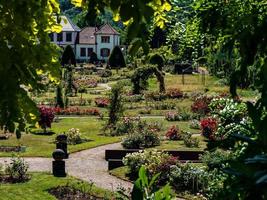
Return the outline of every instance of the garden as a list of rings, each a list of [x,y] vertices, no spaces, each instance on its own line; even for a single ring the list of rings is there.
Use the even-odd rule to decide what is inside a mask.
[[[214,200],[225,199],[234,200],[267,199],[267,159],[266,114],[267,100],[266,86],[267,40],[266,36],[267,6],[264,0],[223,1],[189,0],[178,1],[172,0],[123,1],[55,0],[6,1],[0,3],[1,22],[0,33],[0,185],[1,199],[35,199],[74,200],[97,199],[169,200],[173,199],[192,200]],[[108,50],[108,57],[101,51],[100,59],[96,52],[84,52],[90,55],[90,59],[82,62],[76,59],[76,44],[79,39],[78,35],[74,45],[58,46],[50,41],[51,33],[56,33],[60,41],[61,25],[58,25],[63,14],[79,25],[69,24],[76,29],[92,27],[96,30],[108,21],[121,39],[121,45]],[[103,36],[101,43],[109,43],[109,37]],[[64,39],[71,39],[64,33]]]

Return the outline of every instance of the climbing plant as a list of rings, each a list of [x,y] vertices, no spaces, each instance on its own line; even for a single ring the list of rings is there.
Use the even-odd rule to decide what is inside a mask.
[[[163,93],[165,92],[165,89],[164,76],[162,72],[158,70],[158,68],[154,66],[146,66],[144,67],[140,67],[136,69],[131,79],[131,81],[133,84],[133,93],[136,94],[140,94],[141,90],[144,90],[147,86],[147,81],[153,74],[156,76],[159,83],[159,91]]]

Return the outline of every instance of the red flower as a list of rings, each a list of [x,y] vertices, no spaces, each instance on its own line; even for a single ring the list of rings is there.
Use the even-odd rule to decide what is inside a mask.
[[[205,118],[207,119],[202,119],[200,123],[201,124],[202,134],[202,135],[211,140],[214,140],[215,138],[215,137],[214,133],[216,132],[218,125],[217,120],[213,118]]]

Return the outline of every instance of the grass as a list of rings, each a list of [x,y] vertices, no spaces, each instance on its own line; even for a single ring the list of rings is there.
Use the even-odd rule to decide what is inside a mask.
[[[61,178],[57,178],[47,173],[35,173],[31,174],[32,178],[27,182],[23,183],[11,184],[0,184],[0,200],[52,200],[56,200],[56,198],[48,193],[48,190],[54,187],[67,184],[73,186],[78,189],[79,189],[85,188],[81,191],[87,191],[92,195],[100,197],[111,196],[111,192],[98,188],[94,186],[90,190],[90,186],[88,183],[82,182],[78,180],[71,177]],[[82,188],[81,187],[82,184]]]
[[[86,118],[69,118],[61,119],[60,122],[52,124],[52,130],[57,134],[65,132],[71,128],[79,128],[83,138],[89,139],[91,141],[80,144],[74,145],[68,145],[69,152],[75,152],[91,148],[98,146],[116,142],[120,141],[120,137],[111,137],[100,135],[101,130],[103,122],[95,118],[90,117]],[[35,156],[42,157],[50,157],[56,146],[54,142],[56,135],[47,136],[30,134],[23,134],[23,135],[20,141],[21,145],[27,146],[26,153],[19,153],[23,156],[31,157]],[[10,139],[6,140],[1,140],[0,143],[1,146],[17,146],[18,142],[14,135]],[[10,156],[13,154],[11,153],[0,152],[0,156]]]

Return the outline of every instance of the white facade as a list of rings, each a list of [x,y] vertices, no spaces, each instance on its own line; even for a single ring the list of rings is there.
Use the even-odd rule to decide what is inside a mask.
[[[51,41],[64,49],[68,44],[73,48],[76,58],[78,62],[87,62],[90,58],[91,53],[94,52],[96,53],[99,60],[107,61],[110,54],[115,46],[120,46],[120,36],[118,32],[109,24],[105,24],[99,28],[93,27],[86,27],[82,30],[73,23],[69,18],[65,16],[61,16],[61,21],[60,23],[62,27],[62,33],[54,33],[50,34]]]

